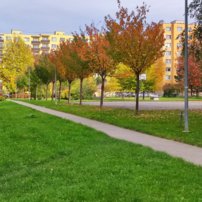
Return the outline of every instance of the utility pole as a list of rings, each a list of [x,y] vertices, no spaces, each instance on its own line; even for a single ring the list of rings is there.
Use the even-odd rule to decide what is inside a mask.
[[[189,132],[188,115],[188,0],[185,0],[185,44],[184,59],[185,57],[184,64],[184,76],[185,74],[184,79],[184,132]]]

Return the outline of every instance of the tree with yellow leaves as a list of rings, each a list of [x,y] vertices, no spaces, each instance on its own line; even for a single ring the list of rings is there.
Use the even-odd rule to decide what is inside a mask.
[[[25,73],[28,67],[33,65],[34,61],[34,58],[30,48],[26,45],[22,39],[18,37],[17,37],[12,40],[13,41],[8,41],[5,45],[3,51],[3,56],[2,63],[0,67],[0,72],[2,80],[6,83],[7,88],[11,91],[14,91],[16,88],[16,81],[17,77]]]

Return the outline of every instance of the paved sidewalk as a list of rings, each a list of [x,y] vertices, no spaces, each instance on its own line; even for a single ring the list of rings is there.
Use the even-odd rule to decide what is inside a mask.
[[[202,166],[202,148],[182,143],[153,136],[134,131],[126,129],[121,128],[116,126],[85,118],[58,111],[35,105],[19,101],[12,101],[14,102],[45,113],[49,114],[66,119],[70,120],[74,122],[82,124],[103,132],[109,136],[114,138],[123,140],[146,146],[152,148],[152,149],[157,151],[164,152],[174,157],[178,157],[183,159],[194,164]]]

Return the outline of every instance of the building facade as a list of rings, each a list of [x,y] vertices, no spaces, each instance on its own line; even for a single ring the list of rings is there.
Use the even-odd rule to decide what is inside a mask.
[[[183,31],[185,27],[184,21],[174,21],[170,23],[163,23],[163,28],[165,31],[164,36],[165,34],[165,41],[164,48],[165,52],[164,55],[163,60],[165,64],[165,73],[164,80],[163,84],[168,83],[174,84],[175,82],[176,69],[177,63],[177,59],[181,54],[182,49],[182,45],[180,37],[180,35]],[[52,34],[39,34],[35,35],[29,34],[24,34],[20,31],[16,30],[12,30],[10,34],[0,34],[0,63],[2,60],[3,52],[3,48],[5,44],[5,42],[11,40],[16,37],[21,37],[27,45],[31,48],[34,55],[36,55],[44,53],[48,54],[51,50],[55,50],[61,42],[72,39],[72,35],[67,35],[66,36],[64,32],[59,32],[57,31]],[[194,24],[189,24],[189,33],[194,28]]]
[[[184,30],[185,26],[184,21],[174,21],[170,23],[163,23],[163,27],[165,31],[164,33],[165,37],[165,41],[164,48],[165,51],[163,59],[165,64],[165,72],[164,83],[170,83],[172,84],[176,83],[175,80],[176,71],[177,63],[177,59],[180,55],[181,57],[183,45],[181,41],[181,36],[180,36]],[[189,39],[191,39],[191,31],[193,30],[195,25],[194,24],[190,24],[188,25],[189,33]]]
[[[9,34],[0,34],[0,63],[2,60],[3,52],[3,48],[6,42],[13,39],[13,38],[20,37],[24,40],[25,44],[29,46],[31,49],[34,55],[36,55],[44,53],[48,53],[52,50],[53,50],[57,49],[58,45],[62,42],[70,39],[71,41],[72,37],[73,36],[67,35],[66,36],[64,32],[59,32],[57,31],[52,34],[39,34],[33,35],[29,34],[25,34],[18,30],[11,30],[11,33]]]

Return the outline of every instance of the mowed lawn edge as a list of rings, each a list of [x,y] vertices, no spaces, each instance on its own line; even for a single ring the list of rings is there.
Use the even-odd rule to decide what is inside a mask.
[[[115,125],[121,127],[137,131],[164,138],[186,143],[197,146],[202,147],[202,137],[201,133],[202,129],[202,110],[189,110],[189,119],[190,133],[183,133],[183,117],[180,110],[169,110],[147,111],[140,111],[138,116],[133,112],[135,110],[104,107],[101,111],[99,107],[93,106],[80,106],[76,104],[72,104],[68,105],[65,101],[58,102],[56,105],[54,101],[50,101],[30,100],[32,101],[25,100],[21,100],[29,103],[53,109],[64,112],[73,114],[95,120]]]
[[[198,201],[202,199],[202,172],[202,168],[185,162],[181,159],[173,158],[163,153],[157,152],[145,147],[123,141],[113,139],[100,132],[73,122],[49,115],[9,102],[0,103],[0,134],[1,138],[0,147],[0,201],[166,201],[180,201],[184,200],[189,201]]]

